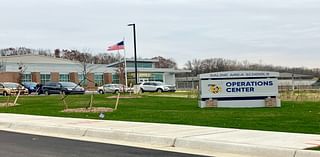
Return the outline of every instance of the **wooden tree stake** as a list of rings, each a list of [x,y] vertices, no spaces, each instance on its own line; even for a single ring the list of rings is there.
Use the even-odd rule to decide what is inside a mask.
[[[10,106],[9,105],[10,96],[8,94],[7,97],[6,107]]]
[[[117,98],[115,108],[114,110],[117,110],[118,105],[119,101],[120,94],[119,92]]]
[[[92,92],[90,100],[89,108],[91,111],[93,104],[93,94]]]
[[[68,106],[65,100],[65,96],[62,92],[60,95],[61,95],[61,100],[62,100],[66,110],[67,108],[68,110]]]
[[[19,90],[14,102],[13,106],[15,106],[18,99],[20,95],[20,92],[22,91]]]

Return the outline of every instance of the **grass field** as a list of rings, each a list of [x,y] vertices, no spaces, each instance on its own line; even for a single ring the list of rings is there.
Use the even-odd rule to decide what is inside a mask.
[[[313,150],[320,151],[320,147],[316,147],[312,148],[307,149],[309,150]]]
[[[134,121],[145,122],[168,123],[219,127],[252,129],[257,130],[265,130],[289,132],[320,134],[320,102],[308,101],[282,101],[282,108],[262,108],[240,109],[216,108],[211,108],[201,109],[197,107],[197,98],[160,97],[157,94],[153,96],[144,95],[142,98],[120,99],[118,110],[111,113],[106,113],[105,119],[112,120]],[[0,108],[0,112],[7,113],[15,113],[52,116],[99,119],[98,113],[67,113],[61,112],[64,108],[59,95],[54,96],[24,96],[19,99],[19,106],[5,108],[5,107]],[[90,95],[71,95],[66,100],[70,108],[84,107],[88,105],[90,99]],[[116,99],[106,98],[111,95],[94,95],[94,107],[114,107]],[[6,101],[6,97],[0,97],[0,103]]]

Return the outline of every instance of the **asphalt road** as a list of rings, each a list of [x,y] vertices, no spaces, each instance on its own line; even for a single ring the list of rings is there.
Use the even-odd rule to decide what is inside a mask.
[[[14,133],[10,132],[0,131],[0,157],[148,157],[187,157],[200,156],[198,155],[194,155],[171,152],[162,151],[131,147],[118,145],[89,142],[88,142],[57,138],[51,137],[42,136],[26,134]]]

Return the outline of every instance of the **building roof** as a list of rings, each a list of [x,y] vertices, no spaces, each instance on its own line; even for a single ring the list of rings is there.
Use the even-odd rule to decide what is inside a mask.
[[[79,64],[79,62],[68,60],[69,59],[55,58],[50,56],[32,55],[17,55],[13,56],[2,56],[0,57],[0,61],[2,61],[6,63],[21,63],[25,64],[34,63],[39,63],[56,64]]]
[[[139,72],[158,72],[162,73],[160,72],[175,73],[182,73],[191,72],[191,70],[183,70],[179,69],[167,68],[142,68],[138,67],[137,70]],[[127,72],[135,72],[135,69],[133,68],[127,68]]]
[[[137,59],[137,62],[153,62],[151,63],[159,62],[159,60],[157,59]],[[116,62],[106,65],[108,66],[106,67],[111,67],[120,63],[123,63],[124,61],[125,60],[121,60]],[[126,58],[126,62],[134,62],[134,59],[130,58]]]

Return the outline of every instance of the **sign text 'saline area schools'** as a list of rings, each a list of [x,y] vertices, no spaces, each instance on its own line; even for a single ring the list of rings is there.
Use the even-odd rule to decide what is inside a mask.
[[[242,97],[259,96],[274,95],[274,96],[278,95],[278,88],[277,79],[275,78],[267,78],[263,79],[240,79],[234,80],[236,79],[228,80],[203,80],[201,84],[202,92],[202,98],[209,97]]]
[[[216,73],[210,73],[209,75],[210,77],[219,78],[225,78],[242,77],[269,77],[270,75],[270,73],[268,72],[218,72]]]

